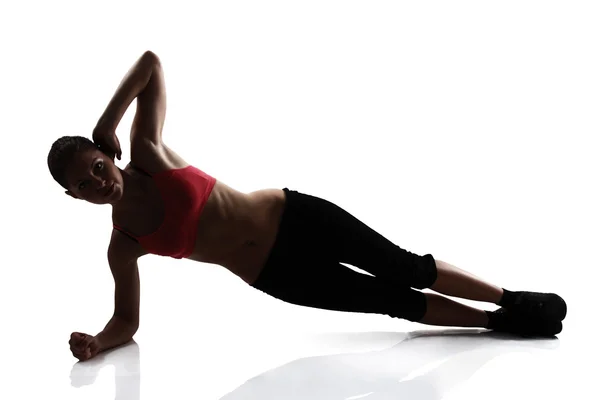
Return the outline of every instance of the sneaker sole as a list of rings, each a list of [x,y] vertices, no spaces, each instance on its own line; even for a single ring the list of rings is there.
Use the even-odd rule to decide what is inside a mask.
[[[561,321],[556,321],[554,322],[548,322],[544,324],[544,329],[539,329],[541,330],[535,332],[521,333],[520,336],[525,337],[553,337],[563,331],[563,325]]]
[[[491,328],[493,331],[514,334],[525,338],[536,337],[553,337],[561,332],[563,328],[563,325],[561,321],[545,319],[538,315],[532,317],[524,314],[515,313],[515,314],[503,307],[501,307],[492,314],[501,312],[501,315],[505,315],[506,320],[497,327]]]

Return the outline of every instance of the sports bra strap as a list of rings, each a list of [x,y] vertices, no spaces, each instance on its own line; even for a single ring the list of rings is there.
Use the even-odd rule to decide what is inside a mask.
[[[131,234],[127,232],[123,229],[117,225],[115,224],[113,224],[113,228],[124,234],[130,238],[136,241],[137,242],[138,240]]]

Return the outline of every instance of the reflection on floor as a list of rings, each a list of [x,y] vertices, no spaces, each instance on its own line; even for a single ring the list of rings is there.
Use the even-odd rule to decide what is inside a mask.
[[[219,397],[224,400],[312,399],[316,400],[345,399],[442,399],[466,382],[472,380],[472,385],[478,385],[474,376],[496,357],[514,353],[521,353],[534,355],[527,359],[535,366],[541,361],[546,363],[549,357],[537,357],[538,354],[556,351],[561,343],[558,338],[527,339],[485,330],[458,329],[424,330],[397,334],[400,338],[397,344],[385,350],[327,355],[300,358],[266,371],[239,383],[233,389]],[[100,370],[107,365],[114,366],[116,390],[115,400],[140,400],[141,371],[140,364],[140,350],[137,342],[133,341],[126,345],[104,353],[92,360],[74,365],[71,372],[71,383],[75,388],[93,384]],[[196,395],[188,389],[189,398],[203,399],[200,378],[196,389],[199,389]],[[147,388],[145,392],[151,393],[154,385],[160,382],[143,382]],[[538,381],[534,373],[532,384],[540,386],[543,382],[543,376]],[[523,393],[521,388],[515,388],[514,394]],[[340,337],[348,334],[338,333]],[[503,385],[505,391],[507,381]]]

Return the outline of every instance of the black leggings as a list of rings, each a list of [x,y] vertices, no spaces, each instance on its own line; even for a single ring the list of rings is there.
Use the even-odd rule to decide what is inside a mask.
[[[335,204],[323,199],[284,188],[286,203],[275,242],[264,268],[252,286],[271,296],[292,304],[339,311],[383,314],[412,321],[420,321],[426,312],[426,299],[424,293],[411,288],[425,289],[432,286],[438,276],[434,258],[431,254],[420,256],[405,250],[396,245]],[[375,277],[357,272],[341,264],[341,262],[352,265],[366,271]]]

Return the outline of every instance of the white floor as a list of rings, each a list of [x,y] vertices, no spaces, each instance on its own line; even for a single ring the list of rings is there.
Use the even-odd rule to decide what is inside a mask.
[[[60,399],[106,399],[129,400],[166,398],[181,399],[306,399],[319,400],[342,399],[534,399],[596,398],[595,373],[598,356],[593,336],[597,331],[597,324],[584,325],[584,296],[569,296],[569,311],[563,332],[553,339],[528,339],[493,333],[482,329],[436,328],[379,315],[341,313],[294,306],[243,289],[235,295],[254,303],[252,307],[263,307],[260,312],[248,309],[236,311],[232,303],[224,305],[221,313],[198,311],[198,316],[177,322],[177,318],[165,319],[160,311],[149,313],[134,341],[84,362],[77,362],[69,352],[66,334],[58,338],[54,328],[49,338],[31,321],[12,332],[18,338],[13,349],[9,343],[2,361],[4,382],[0,387],[0,398],[41,398],[48,394]],[[189,303],[181,307],[190,310],[199,308]],[[35,354],[35,358],[25,358],[25,354]]]

